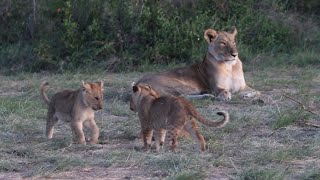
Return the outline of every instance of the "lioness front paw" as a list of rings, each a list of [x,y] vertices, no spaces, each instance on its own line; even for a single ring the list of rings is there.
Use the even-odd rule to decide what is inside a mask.
[[[248,99],[256,97],[260,95],[260,92],[258,91],[247,91],[249,92],[244,92],[240,93],[240,98],[243,99]]]
[[[231,92],[227,91],[222,91],[217,97],[218,100],[221,101],[227,101],[231,100]]]

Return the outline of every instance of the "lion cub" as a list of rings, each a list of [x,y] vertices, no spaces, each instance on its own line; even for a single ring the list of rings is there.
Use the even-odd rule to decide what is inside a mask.
[[[94,119],[94,111],[99,110],[103,108],[103,83],[102,81],[95,83],[86,83],[82,81],[81,89],[75,90],[66,90],[59,92],[52,96],[50,100],[47,96],[46,92],[49,86],[49,82],[43,82],[40,88],[42,98],[46,104],[48,104],[47,120],[46,129],[46,135],[49,140],[53,137],[53,129],[58,120],[60,120],[71,123],[71,127],[73,131],[74,137],[74,141],[82,144],[86,144],[86,142],[83,130],[83,125],[91,129],[91,137],[89,141],[90,144],[97,144],[99,135],[99,130]]]
[[[229,122],[229,114],[224,111],[216,113],[224,117],[223,121],[216,122],[212,122],[208,120],[196,111],[196,110],[191,103],[182,97],[170,96],[161,96],[148,85],[139,84],[133,86],[132,98],[130,104],[130,108],[138,113],[141,125],[143,137],[144,147],[147,151],[151,146],[151,139],[154,130],[154,135],[157,152],[166,140],[166,144],[170,144],[172,150],[174,151],[177,145],[177,138],[180,132],[188,132],[195,141],[196,143],[196,149],[200,152],[205,150],[205,141],[196,123],[195,119],[210,127],[223,127]]]

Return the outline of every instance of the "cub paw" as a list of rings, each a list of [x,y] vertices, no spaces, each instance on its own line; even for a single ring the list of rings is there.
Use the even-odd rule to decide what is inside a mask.
[[[91,145],[98,144],[98,140],[91,140],[87,143]]]
[[[76,144],[81,144],[86,145],[86,140],[84,139],[73,139],[73,142]]]
[[[86,141],[75,141],[75,144],[79,144],[86,145]]]
[[[144,146],[143,149],[144,151],[149,152],[151,148],[151,144],[148,144]]]

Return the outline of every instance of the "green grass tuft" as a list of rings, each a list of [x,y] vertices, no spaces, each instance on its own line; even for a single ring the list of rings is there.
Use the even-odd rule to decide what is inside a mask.
[[[206,178],[206,173],[203,171],[196,172],[193,171],[189,172],[181,172],[174,175],[166,179],[171,180],[201,180]]]
[[[320,172],[318,171],[319,172],[310,173],[310,174],[306,176],[301,178],[303,180],[319,180],[320,178]]]
[[[284,178],[284,174],[283,173],[278,171],[279,170],[269,170],[251,169],[247,169],[240,173],[238,177],[235,179],[240,180],[275,180],[281,180]]]
[[[277,129],[288,126],[298,121],[303,121],[307,119],[310,115],[305,112],[304,110],[296,110],[298,111],[290,112],[291,111],[284,112],[280,115],[278,116],[276,121],[273,124],[273,129]]]
[[[24,163],[19,163],[15,161],[11,160],[0,160],[0,172],[19,172],[23,170],[23,167]]]

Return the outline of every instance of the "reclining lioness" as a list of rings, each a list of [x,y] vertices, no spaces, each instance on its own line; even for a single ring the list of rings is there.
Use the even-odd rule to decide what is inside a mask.
[[[98,141],[99,133],[99,129],[94,119],[94,111],[99,110],[103,108],[103,95],[102,91],[103,84],[101,81],[96,83],[86,83],[82,81],[81,89],[75,90],[65,90],[57,93],[51,97],[51,99],[48,98],[46,92],[49,86],[48,82],[43,82],[40,88],[41,95],[43,100],[48,106],[47,118],[46,131],[46,135],[49,140],[53,137],[53,129],[55,124],[60,120],[71,123],[71,127],[74,135],[74,141],[81,144],[86,144],[86,141],[83,130],[83,125],[91,129],[91,137],[89,141],[90,144],[96,144]]]
[[[190,96],[201,97],[201,96],[211,94],[220,100],[226,101],[231,99],[231,94],[240,93],[241,98],[248,98],[253,97],[259,94],[259,92],[254,90],[247,86],[243,74],[242,63],[238,57],[238,51],[236,45],[236,38],[237,30],[233,26],[229,32],[221,31],[216,31],[212,29],[207,29],[204,33],[204,37],[208,44],[208,48],[207,53],[202,62],[187,66],[151,75],[146,75],[139,80],[135,85],[144,84],[150,84],[155,90],[161,94],[166,94]]]

